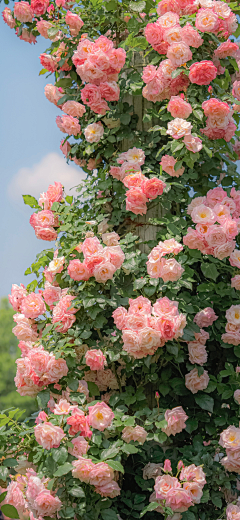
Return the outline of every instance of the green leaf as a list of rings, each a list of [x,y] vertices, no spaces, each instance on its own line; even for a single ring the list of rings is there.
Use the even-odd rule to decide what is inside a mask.
[[[130,122],[131,118],[130,114],[126,113],[125,113],[120,116],[120,120],[123,125],[128,125]]]
[[[29,195],[22,195],[23,199],[25,204],[30,206],[32,208],[39,208],[38,202],[33,196]]]
[[[212,156],[212,151],[204,144],[203,143],[203,148],[207,154],[211,159]]]
[[[214,399],[208,395],[201,393],[203,394],[198,394],[195,396],[195,400],[198,405],[199,406],[203,409],[208,411],[212,413],[213,411],[214,403]]]
[[[124,453],[131,454],[137,453],[139,451],[137,447],[132,444],[124,444],[121,449]]]
[[[98,386],[93,382],[87,381],[88,389],[89,389],[90,397],[94,397],[100,395],[100,392]]]
[[[64,464],[66,461],[68,457],[68,452],[66,448],[64,447],[59,447],[61,448],[54,449],[53,452],[53,460],[60,465]]]
[[[145,278],[140,278],[135,280],[133,286],[134,290],[138,290],[142,288],[147,282],[147,279]]]
[[[116,447],[114,446],[115,447],[111,447],[108,449],[103,450],[101,454],[101,459],[104,460],[111,458],[113,458],[119,453],[120,447]]]
[[[189,511],[187,511],[183,513],[182,516],[182,520],[196,520],[196,516],[194,515],[195,514]]]
[[[155,510],[158,506],[159,508],[159,503],[155,502],[152,502],[142,510],[140,514],[140,518],[146,514],[147,512]]]
[[[65,199],[68,204],[72,204],[73,200],[73,196],[69,196],[68,194],[65,198]]]
[[[0,496],[0,503],[4,500],[7,494],[7,491],[3,492]]]
[[[209,501],[210,497],[209,490],[207,489],[205,490],[203,490],[203,494],[201,498],[201,503],[207,503]]]
[[[47,31],[48,36],[51,40],[53,38],[58,34],[59,30],[57,27],[50,27]]]
[[[37,398],[38,403],[40,408],[46,408],[48,403],[50,399],[50,391],[46,389],[38,393]]]
[[[177,69],[173,71],[171,75],[171,76],[173,79],[177,77],[181,74],[181,70],[179,69]]]
[[[193,113],[197,119],[202,120],[203,118],[203,112],[200,110],[193,110]]]
[[[101,515],[103,520],[118,520],[118,516],[117,515],[113,509],[106,509],[102,511],[101,510]]]
[[[42,75],[43,75],[48,72],[48,70],[44,68],[40,70],[42,71],[39,72],[39,76]]]
[[[186,431],[189,433],[191,433],[198,428],[198,421],[194,418],[189,418],[188,420],[187,418],[186,425]]]
[[[86,497],[85,496],[85,494],[82,488],[80,487],[74,487],[69,490],[69,494],[75,497],[82,498]]]
[[[116,471],[118,471],[122,473],[124,473],[124,469],[121,463],[117,461],[111,460],[106,460],[105,462],[113,469]]]
[[[179,142],[178,140],[173,140],[175,141],[172,141],[171,145],[171,149],[172,153],[179,151],[183,148],[184,144],[183,142]]]
[[[70,472],[73,468],[72,464],[68,462],[58,468],[58,469],[54,474],[54,476],[58,477],[66,474]]]
[[[213,279],[215,282],[220,273],[219,272],[213,263],[209,264],[203,263],[201,265],[201,269],[203,274],[206,278]]]
[[[8,477],[8,472],[9,474],[8,468],[4,467],[5,466],[0,466],[0,479],[4,481],[6,481],[7,477]]]
[[[131,1],[129,4],[129,8],[133,11],[138,12],[140,13],[144,11],[146,4],[147,3],[143,0],[142,1],[136,2]]]
[[[1,506],[1,510],[3,514],[9,518],[14,519],[19,519],[19,516],[16,508],[12,505],[8,504],[5,504]]]

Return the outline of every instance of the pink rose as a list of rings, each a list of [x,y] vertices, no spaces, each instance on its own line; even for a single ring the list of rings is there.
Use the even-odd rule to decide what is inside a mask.
[[[235,472],[239,474],[240,470],[240,450],[233,451],[229,450],[227,450],[227,457],[225,457],[221,459],[221,463],[224,467],[226,471],[233,472]]]
[[[157,75],[157,67],[152,65],[147,65],[147,66],[143,68],[143,72],[142,77],[143,80],[146,84],[152,81]]]
[[[166,410],[165,415],[165,419],[168,423],[166,427],[161,430],[168,436],[173,435],[175,436],[178,432],[179,434],[185,427],[186,429],[186,425],[185,423],[188,418],[188,417],[181,406],[177,407],[176,407],[171,410]]]
[[[44,15],[49,5],[49,0],[31,0],[31,6],[33,13],[34,11],[35,16],[39,16]]]
[[[40,294],[30,293],[29,295],[25,296],[25,297],[22,302],[21,307],[21,311],[26,317],[27,318],[32,318],[32,319],[36,318],[40,315],[44,314],[46,312],[46,308],[42,297]]]
[[[22,23],[32,22],[33,14],[33,12],[28,2],[24,1],[20,1],[22,2],[16,2],[14,6],[14,17],[19,21]]]
[[[158,3],[157,10],[157,14],[160,16],[170,11],[175,13],[180,14],[180,7],[177,1],[175,0],[162,0]]]
[[[112,481],[114,477],[114,471],[107,463],[101,462],[98,463],[93,465],[93,466],[90,473],[90,484],[96,486],[102,486]]]
[[[115,232],[111,232],[107,233],[103,233],[102,236],[102,240],[105,245],[110,246],[117,246],[120,239],[119,235]]]
[[[178,24],[179,24],[179,17],[177,13],[173,12],[166,12],[166,13],[159,17],[157,21],[157,23],[162,29],[166,29],[174,26]]]
[[[79,457],[79,459],[75,461],[74,460],[72,464],[74,467],[73,471],[72,469],[72,474],[74,478],[77,478],[83,482],[88,483],[90,482],[90,477],[92,469],[93,471],[94,465],[91,459],[87,459],[82,457]]]
[[[220,446],[232,451],[239,450],[240,448],[240,429],[235,427],[236,426],[229,426],[228,428],[223,431],[220,435],[220,438],[219,442]]]
[[[67,114],[73,117],[80,118],[83,116],[86,111],[85,107],[82,104],[72,100],[65,102],[62,106],[62,110]]]
[[[126,327],[125,326],[127,314],[127,310],[123,307],[119,307],[113,312],[112,317],[114,318],[114,322],[116,326],[119,330],[121,330]]]
[[[107,280],[112,279],[113,276],[116,270],[115,266],[109,261],[107,261],[101,263],[97,265],[96,266],[93,271],[93,275],[98,283],[106,283]]]
[[[166,186],[166,184],[161,180],[155,177],[153,177],[149,179],[145,179],[142,184],[142,190],[148,199],[154,200],[157,196],[162,195],[163,191]]]
[[[11,13],[11,9],[9,7],[5,7],[3,11],[2,12],[3,19],[4,21],[10,28],[14,28],[15,26],[15,21]]]
[[[45,449],[58,448],[62,439],[65,437],[65,434],[61,428],[52,424],[51,422],[46,422],[39,424],[34,428],[36,441]]]
[[[194,207],[191,213],[191,217],[194,223],[199,224],[212,224],[216,221],[216,217],[213,211],[208,207],[203,204],[197,205],[199,206]]]
[[[232,56],[235,57],[236,53],[239,52],[239,48],[237,44],[228,39],[228,40],[220,44],[218,48],[214,51],[215,56],[220,59],[224,59],[228,57],[228,56]]]
[[[174,258],[168,259],[162,258],[160,261],[160,276],[163,280],[165,282],[171,281],[172,282],[177,281],[181,276],[183,274],[184,270],[181,266]]]
[[[181,488],[181,485],[177,478],[173,477],[169,475],[161,475],[163,476],[158,476],[155,481],[155,485],[154,488],[156,492],[156,497],[157,499],[166,500],[168,494],[172,489],[176,490],[177,488]]]
[[[110,261],[116,269],[119,269],[122,265],[125,259],[125,256],[119,244],[115,246],[108,246],[104,249],[104,253],[107,255],[109,255]]]
[[[122,439],[127,443],[131,442],[132,441],[138,442],[142,445],[144,443],[147,437],[147,433],[145,429],[143,427],[139,426],[134,427],[128,426],[123,429],[122,434]]]
[[[240,268],[240,251],[236,249],[230,254],[230,256],[229,261],[232,266]]]
[[[40,55],[40,59],[41,65],[45,68],[50,72],[54,72],[56,71],[58,67],[58,63],[56,57],[45,53],[44,53]],[[58,117],[60,117],[59,115]]]
[[[68,115],[64,115],[61,117],[62,116],[57,116],[56,121],[58,127],[63,133],[67,133],[67,134],[76,136],[77,135],[81,132],[81,128],[78,122],[78,119]]]
[[[188,122],[181,118],[175,118],[175,119],[168,123],[168,128],[166,133],[168,134],[175,139],[178,139],[185,136],[186,135],[191,134],[191,132],[192,126],[190,122]]]
[[[239,102],[240,100],[240,81],[235,81],[233,84],[232,94]]]
[[[67,25],[68,25],[70,30],[70,34],[73,36],[77,36],[84,23],[78,15],[68,10],[65,17],[65,21]]]
[[[172,117],[177,118],[187,119],[192,112],[192,108],[190,104],[185,101],[179,96],[172,96],[168,104],[167,109],[170,113],[171,113]]]
[[[196,342],[198,341],[193,341],[188,343],[189,361],[193,364],[198,364],[202,366],[203,364],[207,362],[207,357],[208,357],[205,346],[201,343]]]
[[[128,313],[129,314],[135,314],[150,315],[152,310],[151,303],[149,299],[142,296],[140,296],[134,299],[129,299],[129,303],[130,307]]]
[[[120,495],[120,490],[121,492],[119,485],[113,480],[111,481],[106,483],[106,484],[99,486],[99,485],[95,487],[95,491],[103,497],[115,498],[116,496]]]
[[[72,439],[71,441],[73,445],[73,448],[68,448],[68,451],[69,453],[77,458],[81,457],[86,454],[89,448],[89,444],[88,443],[83,437],[79,436],[77,437]]]
[[[181,176],[184,172],[185,168],[183,168],[183,167],[176,170],[174,168],[176,163],[177,163],[176,159],[174,159],[174,157],[167,155],[163,155],[160,164],[161,165],[163,170],[171,176],[176,177],[177,177]]]
[[[148,200],[146,196],[143,192],[141,188],[132,188],[126,192],[126,209],[127,211],[131,211],[135,214],[139,214],[141,215],[146,214],[147,210],[146,202],[148,202]]]
[[[34,505],[36,509],[38,517],[51,516],[62,508],[62,504],[60,500],[57,496],[52,496],[49,490],[45,489],[45,490],[40,492],[38,496],[36,497]]]
[[[201,328],[211,326],[215,320],[216,321],[218,318],[213,309],[209,307],[207,307],[202,310],[198,312],[195,316],[193,321]]]
[[[199,152],[202,148],[202,140],[199,138],[195,137],[191,135],[185,135],[184,138],[184,143],[187,149],[192,152],[194,153]]]
[[[101,96],[107,101],[119,101],[120,89],[116,82],[102,82],[99,87]]]
[[[15,284],[13,284],[11,290],[11,295],[8,295],[9,302],[12,306],[14,311],[20,311],[23,300],[27,295],[27,291],[24,285],[22,284],[19,286]]]
[[[191,24],[187,23],[183,28],[182,26],[181,32],[182,40],[189,46],[196,48],[200,47],[203,43],[204,40],[201,38],[197,30],[194,29]]]
[[[170,60],[172,63],[174,67],[178,67],[182,65],[192,59],[192,53],[188,45],[182,41],[174,43],[172,43],[169,47],[167,51],[167,56]]]
[[[147,40],[151,45],[161,43],[163,35],[163,33],[162,29],[158,23],[149,23],[145,28],[144,35],[145,33],[145,37]]]
[[[238,389],[236,390],[235,390],[234,394],[234,398],[237,403],[240,404],[240,390]]]
[[[88,237],[90,238],[86,238],[82,244],[82,250],[84,257],[85,258],[89,257],[97,253],[103,252],[103,248],[98,238],[96,237]]]
[[[195,25],[198,30],[202,32],[215,32],[218,28],[219,22],[218,15],[211,9],[205,9],[201,8],[197,13]]]
[[[178,313],[178,302],[172,301],[167,297],[163,297],[163,298],[158,299],[154,305],[153,304],[154,314],[161,317],[163,315],[172,316],[176,316]]]
[[[231,287],[235,288],[236,290],[240,290],[240,275],[236,275],[232,278],[231,279]]]
[[[74,435],[80,432],[80,436],[87,437],[91,438],[92,434],[92,432],[89,427],[89,417],[86,417],[82,411],[78,409],[76,413],[73,413],[73,415],[67,419],[67,424],[70,425],[69,433],[70,435]]]
[[[88,350],[85,355],[86,362],[87,366],[89,366],[91,370],[103,370],[105,365],[107,365],[106,358],[100,349],[91,349],[93,350]]]
[[[189,507],[193,505],[190,494],[186,490],[182,488],[177,488],[179,489],[172,489],[167,493],[166,500],[166,506],[170,507],[173,511],[182,512],[187,511]]]
[[[93,123],[89,125],[85,128],[84,133],[86,140],[91,143],[96,142],[96,143],[99,142],[104,133],[104,128],[101,122],[97,123]]]
[[[200,376],[198,376],[198,372],[196,368],[192,369],[189,373],[185,375],[185,386],[194,394],[198,392],[199,390],[203,390],[207,388],[209,381],[209,377],[207,371],[204,370],[203,374]]]
[[[52,285],[47,281],[46,280],[45,287],[43,293],[43,297],[45,301],[50,307],[51,308],[53,308],[53,304],[61,298],[61,288],[57,286]]]
[[[114,414],[107,404],[103,402],[99,402],[93,406],[89,406],[89,425],[98,430],[103,431],[112,424],[112,421],[114,417]]]
[[[13,317],[14,321],[18,324],[12,329],[13,334],[21,341],[36,341],[38,336],[34,329],[32,328],[32,324],[33,322],[22,314],[17,314]]]
[[[213,62],[208,60],[204,60],[200,62],[196,62],[190,66],[190,71],[189,78],[190,82],[199,85],[206,85],[210,84],[210,82],[216,78],[217,74],[217,69],[213,63]]]
[[[49,39],[48,33],[48,29],[49,29],[54,26],[53,25],[52,23],[45,20],[38,20],[36,24],[37,29],[41,36],[42,36],[46,39]],[[56,87],[54,87],[53,85],[51,86],[57,90]]]
[[[87,280],[90,278],[91,274],[85,263],[81,263],[80,260],[76,259],[70,261],[68,267],[68,273],[70,277],[74,280],[78,281],[83,280]]]

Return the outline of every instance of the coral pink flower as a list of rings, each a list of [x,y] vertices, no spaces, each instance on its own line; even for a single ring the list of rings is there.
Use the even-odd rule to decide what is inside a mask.
[[[204,224],[212,224],[216,221],[216,217],[213,211],[208,207],[203,204],[201,204],[193,208],[191,215],[193,222],[199,224],[197,223]]]
[[[191,24],[187,23],[183,28],[182,26],[181,32],[182,40],[189,46],[196,48],[200,47],[203,43],[204,40],[201,38],[197,30],[194,29]]]
[[[213,309],[209,307],[206,307],[206,308],[197,313],[194,318],[194,322],[201,328],[211,326],[218,318]]]
[[[236,249],[230,254],[230,256],[229,261],[232,266],[240,268],[240,251]]]
[[[77,458],[79,458],[86,454],[89,448],[89,444],[88,443],[83,437],[79,436],[77,437],[72,439],[71,441],[73,445],[73,448],[70,448],[69,446],[68,451],[69,453]]]
[[[181,266],[174,258],[168,259],[162,258],[160,261],[160,276],[163,280],[165,282],[172,281],[172,282],[176,281],[180,278],[184,271],[184,270]]]
[[[39,517],[49,516],[53,516],[56,512],[60,510],[62,506],[60,499],[56,496],[51,495],[50,491],[46,489],[40,493],[39,494],[36,498],[35,501],[35,506],[37,513]]]
[[[114,414],[107,404],[103,402],[99,402],[93,406],[89,406],[89,425],[98,430],[103,431],[112,424],[112,421],[114,417]]]
[[[116,326],[119,330],[121,330],[126,327],[125,326],[127,314],[127,310],[123,307],[119,307],[113,312],[112,317],[114,318],[114,322]]]
[[[11,28],[14,28],[16,23],[11,13],[11,9],[9,7],[5,7],[3,11],[2,12],[3,19],[6,24]]]
[[[110,262],[112,263],[115,268],[115,269],[119,269],[123,263],[125,259],[125,256],[119,244],[115,246],[107,246],[104,250],[106,257],[109,255]]]
[[[192,465],[184,467],[183,468],[179,477],[181,481],[185,480],[189,482],[196,482],[202,489],[206,483],[205,475],[201,466],[195,466],[193,463]]]
[[[157,67],[152,65],[146,65],[148,66],[144,67],[142,77],[143,80],[146,84],[152,81],[157,75]]]
[[[199,85],[208,85],[211,81],[215,79],[217,75],[217,69],[213,63],[214,62],[207,60],[203,60],[205,61],[197,62],[191,65],[189,70],[190,70],[189,78],[190,82]]]
[[[194,394],[198,392],[199,390],[203,390],[207,388],[209,381],[209,377],[207,371],[204,370],[203,374],[200,376],[198,376],[198,370],[195,368],[189,372],[185,377],[185,384],[188,389]]]
[[[177,1],[175,0],[161,0],[158,4],[157,9],[157,13],[160,17],[161,16],[170,11],[174,13],[180,14],[180,7]]]
[[[147,433],[145,429],[143,427],[139,426],[134,427],[128,426],[123,429],[122,434],[122,438],[125,442],[130,443],[128,442],[134,441],[138,442],[142,445],[144,443],[147,437]]]
[[[110,246],[117,246],[120,239],[119,235],[115,232],[111,232],[107,233],[103,233],[102,236],[102,240],[105,245]]]
[[[232,93],[235,98],[239,101],[240,101],[240,81],[235,81],[233,84],[233,86]]]
[[[161,165],[163,170],[171,176],[173,177],[177,177],[181,176],[184,172],[185,168],[183,167],[176,170],[174,168],[176,163],[177,163],[176,159],[174,159],[174,157],[168,155],[164,155],[161,160],[160,165]]]
[[[49,29],[54,26],[53,25],[52,23],[45,20],[38,20],[36,24],[37,29],[41,36],[42,36],[46,39],[49,39],[48,33],[48,29]],[[55,88],[57,88],[53,86],[53,85],[51,86]]]
[[[214,52],[215,56],[220,59],[223,59],[229,57],[227,56],[231,56],[235,57],[236,53],[239,52],[239,48],[237,44],[228,39],[228,40],[222,43]]]
[[[34,428],[36,441],[45,449],[58,448],[62,439],[65,437],[65,433],[63,431],[61,427],[56,426],[49,422],[45,422],[40,424],[39,424]]]
[[[147,198],[152,200],[156,198],[157,196],[162,195],[163,191],[166,186],[166,184],[161,180],[155,177],[148,179],[144,179],[144,180],[141,187],[144,194],[145,194]]]
[[[218,28],[219,22],[218,15],[211,9],[205,9],[201,8],[197,13],[195,25],[198,30],[202,32],[213,32],[217,30]]]
[[[164,500],[166,499],[168,494],[172,489],[176,490],[177,488],[181,488],[181,485],[177,478],[173,477],[169,475],[161,475],[163,476],[158,476],[155,481],[155,485],[154,488],[156,492],[156,498],[159,499]]]
[[[85,263],[81,263],[80,260],[76,259],[70,261],[68,267],[68,273],[70,277],[74,280],[78,281],[83,280],[87,280],[90,278],[91,274]]]
[[[147,40],[151,45],[161,43],[163,35],[163,33],[162,29],[159,24],[155,23],[149,23],[145,28],[145,29],[144,33]]]
[[[11,295],[8,295],[9,302],[12,306],[15,311],[20,311],[23,300],[27,295],[27,291],[24,285],[22,284],[19,286],[15,284],[13,284],[11,290]]]
[[[165,419],[168,423],[166,427],[162,430],[167,436],[174,435],[174,436],[178,433],[180,433],[185,427],[186,429],[186,425],[185,423],[188,418],[188,417],[181,406],[177,407],[176,407],[171,410],[166,410],[165,415]]]
[[[113,276],[116,270],[115,266],[109,261],[104,262],[100,263],[93,269],[93,274],[97,282],[102,283],[106,283],[107,280],[112,279]]]
[[[24,1],[20,1],[22,2],[16,2],[14,6],[14,17],[19,21],[22,23],[32,22],[33,14],[33,12],[28,2]]]
[[[167,12],[159,18],[158,17],[157,24],[163,29],[167,29],[176,25],[179,24],[179,17],[177,13],[171,12]]]
[[[65,21],[68,26],[69,26],[70,32],[72,36],[77,36],[84,23],[78,15],[68,10],[65,17]]]
[[[74,468],[72,472],[73,477],[77,478],[83,482],[88,483],[90,482],[90,477],[92,469],[93,471],[94,465],[91,459],[88,459],[81,457],[76,461],[73,461],[72,466],[73,464]]]
[[[85,128],[84,133],[86,140],[91,143],[96,142],[96,143],[99,142],[104,133],[104,128],[101,122],[97,123],[93,123],[89,125]]]
[[[37,339],[37,334],[33,328],[32,327],[32,321],[24,316],[23,314],[15,314],[13,318],[14,320],[17,324],[12,330],[13,334],[21,341],[36,341]]]
[[[193,504],[190,494],[185,489],[181,488],[180,488],[175,490],[175,489],[170,490],[166,497],[166,506],[170,507],[173,511],[182,512],[187,511],[189,507],[191,507]]]
[[[142,296],[140,296],[134,299],[129,299],[129,303],[130,307],[129,310],[129,314],[135,314],[150,315],[152,310],[151,303],[149,299]]]
[[[174,67],[178,67],[182,65],[188,61],[192,59],[192,53],[188,45],[181,41],[180,42],[172,43],[168,49],[167,52],[167,56],[170,60],[172,63]]]
[[[31,0],[31,6],[32,10],[35,15],[35,16],[39,16],[43,15],[46,11],[49,5],[49,0]]]
[[[131,188],[128,192],[127,190],[126,196],[127,200],[126,201],[126,209],[127,211],[131,211],[135,214],[142,214],[140,215],[146,214],[147,210],[146,202],[148,202],[148,200],[146,196],[143,192],[141,188],[135,187],[137,188]]]
[[[179,96],[172,96],[168,104],[167,109],[171,114],[172,117],[177,118],[187,119],[192,112],[192,106]]]
[[[41,295],[39,294],[31,293],[25,297],[22,302],[21,307],[21,312],[27,317],[25,318],[30,318],[34,319],[38,317],[40,315],[45,313],[46,309],[44,302]]]
[[[63,95],[57,87],[51,84],[47,84],[44,89],[44,92],[47,99],[51,102],[58,106],[57,103],[61,98]],[[36,23],[40,24],[42,22],[44,21],[42,20]],[[50,208],[46,208],[44,209],[48,209]],[[46,23],[48,23],[47,21]]]
[[[190,122],[188,122],[181,118],[175,118],[174,120],[168,123],[168,125],[167,134],[168,134],[175,139],[178,139],[187,135],[191,134],[191,132],[192,126]]]
[[[115,498],[116,496],[120,495],[121,490],[120,489],[119,485],[113,480],[101,486],[97,486],[95,487],[95,491],[103,497]]]
[[[116,82],[102,82],[99,87],[101,96],[107,101],[119,101],[120,89]]]
[[[219,444],[223,447],[229,450],[235,451],[240,449],[240,429],[235,427],[236,426],[230,426],[220,434],[220,437]]]
[[[81,128],[79,124],[78,119],[68,115],[64,115],[61,117],[62,116],[57,116],[56,121],[58,127],[63,133],[67,133],[67,134],[76,136],[77,135],[81,132]]]
[[[235,288],[236,290],[240,290],[240,275],[235,275],[231,280],[231,287]]]
[[[67,424],[70,425],[69,433],[70,435],[74,435],[80,432],[80,436],[87,437],[91,438],[92,434],[92,432],[89,427],[89,418],[85,416],[83,412],[82,411],[78,409],[76,413],[73,413],[73,415],[67,419]]]
[[[105,365],[107,365],[106,358],[100,349],[91,349],[93,350],[88,350],[85,355],[86,362],[87,366],[89,366],[91,370],[103,370]]]
[[[114,471],[107,463],[101,462],[98,463],[93,465],[92,469],[90,473],[90,484],[96,486],[102,486],[112,481],[114,477]]]
[[[40,61],[42,66],[50,72],[54,72],[56,71],[58,67],[58,63],[56,57],[45,53],[44,53],[40,55]]]
[[[202,140],[199,138],[195,137],[191,135],[185,135],[184,138],[184,142],[187,149],[192,152],[195,153],[199,152],[202,148]]]
[[[46,228],[52,226],[57,226],[58,224],[58,220],[55,216],[53,212],[49,210],[43,210],[36,213],[32,214],[29,221],[31,226],[36,230],[36,228]]]
[[[62,106],[62,110],[67,114],[73,117],[81,118],[84,114],[86,111],[85,107],[82,104],[72,100],[65,102]]]
[[[201,343],[196,342],[198,341],[188,342],[189,361],[193,364],[198,364],[202,366],[203,364],[207,362],[207,357],[208,357],[205,346]]]

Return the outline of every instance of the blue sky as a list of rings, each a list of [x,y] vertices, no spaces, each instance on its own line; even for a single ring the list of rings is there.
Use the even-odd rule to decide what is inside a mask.
[[[3,21],[1,16],[0,23],[0,59],[1,81],[0,85],[1,101],[0,133],[1,137],[0,175],[1,183],[0,226],[0,238],[1,242],[0,255],[0,297],[6,295],[10,292],[12,283],[18,284],[22,283],[26,284],[31,281],[31,276],[24,277],[25,269],[35,260],[35,255],[50,244],[37,239],[29,223],[29,217],[33,211],[21,201],[21,193],[29,193],[38,198],[39,193],[47,190],[48,185],[56,180],[62,182],[67,189],[81,181],[82,175],[80,168],[74,165],[68,166],[59,147],[63,135],[56,126],[55,119],[60,112],[58,108],[49,102],[44,95],[44,84],[54,82],[51,77],[47,80],[42,76],[38,76],[41,69],[39,55],[48,47],[48,42],[41,37],[35,46],[20,40],[14,33]]]

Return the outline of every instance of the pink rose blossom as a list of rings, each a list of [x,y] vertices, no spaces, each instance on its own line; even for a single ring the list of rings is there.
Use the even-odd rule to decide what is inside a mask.
[[[39,16],[44,15],[49,5],[49,0],[31,0],[31,6],[32,10],[35,15],[35,16]]]
[[[106,359],[101,350],[97,349],[91,349],[93,350],[88,350],[85,355],[86,362],[87,366],[89,366],[91,370],[103,370],[105,365],[107,364]]]
[[[184,270],[181,266],[174,258],[169,259],[165,259],[163,257],[160,261],[160,276],[163,280],[165,282],[171,281],[172,282],[176,281],[180,278],[184,271]]]
[[[47,281],[46,280],[45,287],[43,293],[43,297],[45,301],[50,307],[51,308],[53,308],[53,304],[61,298],[61,288],[57,286],[52,285]]]
[[[146,196],[143,192],[141,188],[131,188],[126,194],[126,209],[127,211],[131,211],[135,214],[139,214],[141,215],[146,214],[147,210],[146,202],[148,202],[148,200]]]
[[[114,265],[109,261],[107,261],[101,263],[97,265],[96,266],[93,271],[93,274],[97,282],[102,283],[106,283],[107,280],[112,279],[114,272],[115,274],[116,269]]]
[[[199,138],[195,137],[191,135],[185,135],[184,138],[184,143],[187,149],[192,152],[195,153],[199,152],[202,148],[202,140]]]
[[[166,410],[165,415],[165,419],[168,423],[166,427],[161,430],[168,436],[173,435],[175,436],[176,434],[181,432],[186,426],[185,422],[188,418],[188,417],[181,406],[177,407],[176,407],[171,410]]]
[[[171,114],[172,117],[177,118],[187,119],[192,112],[192,108],[190,104],[185,101],[179,96],[172,96],[168,104],[167,109]]]
[[[74,280],[78,281],[83,280],[87,280],[90,278],[91,274],[84,262],[82,263],[77,259],[70,261],[68,267],[68,273],[70,277]]]
[[[184,489],[182,488],[178,488],[180,489],[174,489],[170,490],[166,497],[166,506],[170,507],[173,511],[182,512],[187,511],[189,507],[193,505],[190,494]]]
[[[89,417],[86,417],[82,411],[78,409],[75,414],[73,411],[73,415],[67,419],[67,424],[70,425],[69,433],[70,435],[74,435],[80,432],[80,436],[87,437],[91,438],[92,434],[92,432],[89,427]]]
[[[65,17],[65,21],[67,25],[68,25],[70,30],[70,34],[75,37],[76,36],[77,36],[84,23],[78,15],[68,10]]]
[[[114,322],[116,326],[119,330],[121,330],[126,327],[125,326],[127,314],[127,310],[123,307],[118,307],[113,313],[112,315],[114,319]]]
[[[47,84],[44,89],[44,93],[46,97],[49,101],[57,106],[60,106],[58,105],[57,104],[59,100],[60,100],[63,95],[61,91],[55,86],[51,84]],[[44,209],[49,209],[48,207],[44,207]],[[39,23],[43,22],[41,21],[42,22],[37,22]],[[47,21],[46,23],[48,23]]]
[[[111,481],[106,483],[106,484],[99,486],[99,485],[95,487],[95,491],[103,497],[115,498],[116,496],[120,495],[121,490],[120,489],[119,485],[113,480]]]
[[[240,275],[236,275],[232,278],[231,279],[231,287],[235,288],[236,290],[240,290]]]
[[[32,319],[36,318],[40,315],[44,314],[46,312],[46,308],[43,300],[41,295],[40,294],[30,293],[29,295],[25,296],[25,297],[22,302],[21,307],[21,311],[26,317],[27,318],[32,318]]]
[[[179,17],[177,13],[171,12],[166,12],[166,13],[158,18],[157,23],[162,29],[166,29],[174,26],[179,23]]]
[[[22,284],[19,286],[15,284],[13,284],[11,290],[11,295],[8,295],[9,302],[12,306],[14,311],[20,311],[23,300],[27,295],[27,291],[24,285]]]
[[[76,136],[77,135],[81,132],[81,128],[78,122],[78,119],[68,115],[64,115],[61,117],[62,116],[57,116],[56,121],[58,127],[63,133],[67,133],[67,134]]]
[[[45,490],[40,492],[38,496],[36,497],[34,506],[35,506],[37,512],[37,516],[40,518],[46,516],[53,516],[53,514],[60,510],[62,506],[62,504],[60,500],[57,496],[53,496],[50,492],[49,490],[45,489]]]
[[[71,100],[66,102],[62,105],[62,110],[67,114],[73,117],[80,118],[83,116],[86,111],[86,110],[83,104]]]
[[[56,71],[58,67],[58,63],[56,57],[45,53],[44,53],[40,55],[40,61],[42,66],[50,72],[54,72]],[[59,115],[58,117],[60,117]]]
[[[206,307],[206,308],[197,313],[194,318],[194,322],[201,328],[211,326],[218,318],[213,309],[209,307]]]
[[[207,357],[208,357],[205,346],[201,343],[196,342],[198,341],[193,341],[188,343],[189,361],[193,364],[198,364],[202,366],[203,364],[207,362]]]
[[[174,167],[177,162],[177,160],[173,157],[168,155],[164,155],[161,160],[160,165],[161,165],[163,170],[171,176],[173,177],[177,177],[181,176],[184,172],[185,168],[183,168],[183,167],[176,170],[175,171]]]
[[[142,445],[144,443],[147,437],[147,433],[145,429],[143,427],[139,426],[134,427],[128,426],[123,429],[122,434],[122,439],[127,443],[131,442],[132,441],[138,442]]]
[[[11,13],[11,9],[9,7],[5,7],[3,11],[2,12],[3,19],[6,24],[11,28],[14,28],[16,23]]]
[[[38,20],[36,24],[37,29],[41,36],[42,36],[46,39],[50,39],[48,35],[48,29],[49,29],[54,26],[53,25],[52,23],[45,20]]]
[[[68,451],[69,453],[77,458],[81,457],[84,455],[86,455],[89,448],[89,444],[88,443],[83,437],[79,436],[77,437],[72,439],[71,441],[73,445],[73,448],[68,448]]]
[[[234,394],[234,398],[239,405],[240,403],[240,390],[238,389],[236,390],[235,390]]]
[[[28,2],[24,1],[19,1],[21,2],[16,2],[14,6],[14,17],[19,21],[22,23],[32,22],[33,14],[33,12]]]
[[[149,179],[145,179],[142,184],[142,190],[148,199],[153,200],[163,193],[163,191],[166,186],[166,185],[162,180],[155,177]]]
[[[218,29],[219,21],[218,16],[213,10],[209,9],[205,9],[201,8],[197,13],[195,25],[198,30],[202,32],[214,32]]]
[[[90,473],[90,484],[98,487],[99,486],[103,486],[112,481],[114,476],[114,472],[113,470],[107,463],[103,462],[99,462],[99,463],[93,465],[93,466]]]
[[[211,81],[215,79],[217,75],[217,69],[213,63],[212,61],[207,60],[199,62],[196,62],[190,66],[190,71],[189,78],[190,82],[199,85],[208,85]]]
[[[235,81],[233,84],[233,86],[232,93],[235,98],[239,101],[240,101],[240,81]]]
[[[129,310],[129,314],[135,314],[150,315],[152,310],[151,303],[149,299],[142,296],[140,296],[134,299],[129,299],[129,303],[130,307]]]
[[[191,132],[192,126],[190,122],[188,122],[181,118],[175,118],[174,120],[168,123],[168,128],[166,133],[168,134],[175,139],[178,139],[185,136],[186,135],[191,134]]]
[[[89,125],[85,128],[84,133],[86,140],[91,143],[96,142],[96,143],[99,142],[104,133],[104,128],[101,122],[97,123],[93,123]]]
[[[89,425],[98,430],[103,431],[108,427],[110,426],[114,417],[114,413],[112,412],[111,408],[103,402],[99,402],[95,405],[89,407]]]
[[[166,13],[171,11],[171,12],[175,13],[180,14],[180,7],[177,1],[175,0],[161,0],[158,4],[157,9],[157,13],[160,17],[161,16]]]
[[[162,39],[163,33],[162,29],[158,23],[149,23],[145,28],[144,35],[145,33],[145,37],[147,40],[151,45],[161,43]]]
[[[232,56],[235,57],[236,53],[239,52],[239,48],[237,44],[228,39],[228,40],[220,44],[220,45],[214,52],[215,56],[220,59],[224,59],[228,57],[228,56]]]
[[[63,431],[61,427],[56,426],[49,422],[45,422],[40,424],[39,424],[34,428],[36,441],[45,449],[58,448],[62,439],[65,437],[65,433]]]
[[[71,406],[69,402],[65,399],[60,399],[59,403],[55,405],[53,412],[56,415],[68,415],[70,412]]]
[[[178,67],[182,65],[188,61],[192,59],[192,53],[188,45],[181,41],[180,42],[172,43],[168,49],[167,54],[168,59],[172,62],[174,67]]]
[[[177,488],[181,488],[181,485],[177,478],[173,477],[169,475],[161,475],[163,476],[158,476],[155,481],[155,485],[154,488],[156,492],[156,498],[159,499],[164,500],[166,499],[168,494],[172,489],[176,490]]]
[[[183,28],[182,26],[181,32],[182,40],[189,46],[191,46],[195,48],[199,48],[203,43],[204,40],[201,38],[197,30],[194,29],[191,24],[187,23]]]
[[[203,390],[207,388],[209,381],[209,377],[207,371],[204,370],[203,374],[200,376],[198,376],[198,372],[196,368],[195,368],[189,372],[185,377],[185,384],[188,389],[194,394],[198,392],[199,390]]]

